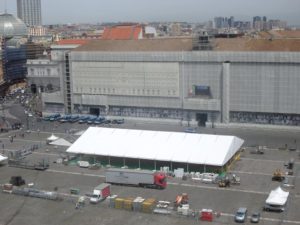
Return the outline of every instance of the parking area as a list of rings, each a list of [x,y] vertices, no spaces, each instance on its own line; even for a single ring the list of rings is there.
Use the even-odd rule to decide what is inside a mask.
[[[213,224],[234,224],[234,214],[239,207],[247,207],[250,216],[252,212],[257,211],[261,212],[261,219],[260,224],[300,224],[299,208],[300,204],[300,183],[299,179],[300,163],[297,151],[287,149],[279,150],[284,145],[295,146],[300,136],[297,132],[264,131],[229,129],[202,129],[196,128],[196,132],[235,135],[245,139],[245,147],[256,144],[267,146],[263,154],[251,154],[251,150],[247,148],[241,153],[240,160],[236,161],[230,169],[231,173],[237,174],[241,179],[240,185],[233,185],[222,189],[216,184],[208,184],[190,179],[184,180],[172,177],[168,178],[168,187],[163,190],[148,189],[136,187],[120,186],[113,185],[111,189],[112,193],[122,197],[135,197],[139,196],[173,202],[178,194],[188,193],[190,207],[196,210],[207,209],[212,209],[216,212],[221,213],[220,217],[215,216]],[[56,190],[64,197],[62,201],[53,201],[4,193],[0,192],[0,200],[3,204],[0,208],[0,224],[8,224],[12,225],[27,224],[121,224],[209,224],[209,222],[198,221],[194,218],[188,218],[174,214],[170,215],[162,215],[141,213],[109,208],[107,202],[103,202],[96,205],[86,204],[81,210],[75,209],[76,197],[70,195],[70,188],[80,189],[80,195],[91,193],[94,187],[105,181],[104,174],[105,168],[93,170],[72,165],[65,165],[55,161],[64,154],[67,147],[59,147],[46,144],[46,140],[53,132],[56,136],[70,140],[76,138],[75,133],[86,129],[89,124],[67,123],[44,121],[37,122],[34,117],[30,121],[30,133],[23,129],[0,134],[0,152],[6,154],[21,149],[29,148],[35,144],[39,147],[25,158],[30,162],[39,162],[46,159],[50,164],[49,169],[43,171],[31,170],[6,166],[0,167],[0,185],[9,182],[11,176],[21,175],[27,183],[33,183],[35,188],[48,191]],[[287,172],[285,165],[292,157],[294,161],[293,175],[289,176],[289,187],[282,187],[290,192],[285,212],[279,213],[261,211],[269,192],[282,184],[271,179],[276,168]],[[102,124],[98,126],[105,126],[142,129],[184,131],[184,127],[174,125],[148,124],[125,121],[125,124]],[[245,224],[250,224],[249,217]],[[15,139],[11,142],[11,135]]]

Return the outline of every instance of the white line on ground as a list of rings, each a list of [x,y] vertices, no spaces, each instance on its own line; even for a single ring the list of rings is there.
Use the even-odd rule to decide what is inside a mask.
[[[201,185],[187,184],[181,184],[169,182],[167,183],[170,185],[178,186],[193,187],[206,189],[217,190],[229,191],[238,192],[248,193],[261,194],[266,195],[270,194],[268,192],[254,191],[248,190],[244,190],[232,188],[229,189],[216,187],[206,186]]]
[[[48,153],[36,152],[32,152],[32,154],[42,155],[55,156],[60,156],[60,154],[56,153]]]
[[[46,172],[60,173],[64,174],[77,175],[89,176],[94,177],[99,177],[103,178],[105,177],[104,175],[92,174],[85,173],[75,172],[61,171],[59,170],[47,169]]]
[[[258,161],[271,162],[282,163],[286,162],[281,160],[276,160],[262,159],[258,159],[243,157],[241,157],[241,160]]]
[[[193,187],[203,189],[217,190],[228,191],[236,192],[249,193],[255,194],[268,195],[269,193],[270,192],[255,191],[249,190],[245,190],[233,188],[223,188],[207,186],[192,184],[178,183],[172,182],[168,182],[168,185],[179,186],[189,187]],[[94,177],[99,177],[103,178],[105,177],[104,175],[94,174],[85,173],[79,172],[71,172],[58,170],[48,169],[47,172],[60,173],[65,174],[76,175],[80,175]],[[296,198],[298,197],[296,196],[295,196]]]
[[[281,221],[285,223],[300,224],[300,221],[285,220],[275,219],[271,218],[261,217],[261,220],[275,222],[281,222]],[[234,217],[234,214],[224,213],[222,211],[221,216]],[[248,219],[251,219],[250,215],[249,217],[248,215]]]

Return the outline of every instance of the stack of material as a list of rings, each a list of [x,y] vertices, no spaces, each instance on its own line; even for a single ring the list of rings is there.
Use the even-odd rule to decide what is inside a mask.
[[[123,209],[124,198],[123,200],[123,198],[116,198],[115,201],[115,208],[118,209]]]
[[[126,210],[132,211],[133,209],[133,202],[134,198],[125,198],[123,204],[123,208]]]
[[[11,193],[13,189],[13,185],[11,184],[4,184],[3,187],[3,192]]]
[[[109,203],[109,207],[111,208],[115,208],[115,201],[117,197],[117,195],[113,195],[108,197]]]
[[[29,188],[16,188],[18,189],[13,189],[12,192],[13,194],[27,196],[33,197],[46,199],[51,200],[61,200],[56,192],[49,192],[35,189]]]
[[[174,170],[174,173],[176,178],[182,178],[184,174],[184,168],[178,168]]]
[[[168,201],[159,201],[157,205],[156,206],[156,207],[153,212],[157,214],[164,214],[166,215],[171,214],[171,209],[173,209],[168,206],[170,206],[170,202]]]
[[[182,204],[181,206],[177,208],[178,215],[179,214],[181,214],[186,216],[189,215],[189,204]]]
[[[140,212],[142,207],[142,203],[143,203],[145,199],[142,198],[142,197],[138,197],[134,199],[133,204],[133,211]]]
[[[152,198],[148,198],[150,199],[146,199],[142,204],[142,212],[147,213],[152,213],[154,208],[156,204],[156,199]]]

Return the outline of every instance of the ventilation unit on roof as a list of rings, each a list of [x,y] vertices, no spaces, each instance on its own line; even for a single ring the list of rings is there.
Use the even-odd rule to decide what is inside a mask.
[[[213,37],[210,35],[205,31],[201,31],[196,34],[193,39],[193,50],[208,51],[213,50],[214,47],[213,42]]]

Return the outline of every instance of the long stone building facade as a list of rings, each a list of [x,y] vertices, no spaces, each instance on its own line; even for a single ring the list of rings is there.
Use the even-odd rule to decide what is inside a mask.
[[[300,125],[300,73],[300,52],[241,52],[193,51],[190,39],[177,39],[166,39],[131,41],[96,41],[68,51],[53,50],[51,62],[56,61],[58,70],[56,78],[60,80],[54,85],[60,86],[59,90],[51,93],[43,93],[44,112],[80,113],[100,114],[113,116],[164,119],[194,123],[200,126],[217,123],[250,123],[288,125]],[[31,75],[37,68],[32,68],[29,61],[28,68],[31,84],[35,84],[37,77]],[[55,54],[61,54],[59,59]]]

